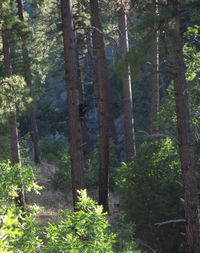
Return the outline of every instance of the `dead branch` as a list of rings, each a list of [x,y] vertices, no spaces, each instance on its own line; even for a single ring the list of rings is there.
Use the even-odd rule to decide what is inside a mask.
[[[167,138],[171,139],[175,144],[179,145],[180,143],[175,137],[167,134],[152,134],[144,137],[147,139],[152,138],[156,138],[160,137]]]
[[[174,223],[178,223],[185,222],[185,219],[172,219],[174,220],[170,220],[162,222],[155,223],[154,225],[157,225],[158,227],[164,225]]]

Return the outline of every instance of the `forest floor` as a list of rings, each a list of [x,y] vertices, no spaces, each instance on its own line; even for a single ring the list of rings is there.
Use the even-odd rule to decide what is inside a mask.
[[[73,208],[72,195],[72,191],[69,189],[62,190],[58,190],[54,189],[52,182],[52,178],[55,172],[59,169],[53,164],[43,163],[39,166],[39,177],[38,184],[44,188],[40,191],[40,195],[36,195],[35,193],[31,193],[26,196],[27,202],[29,205],[34,203],[43,208],[39,213],[36,218],[41,226],[47,226],[49,222],[54,222],[58,221],[59,217],[59,210],[69,209],[72,210]],[[114,221],[121,211],[119,207],[119,197],[111,192],[109,194],[109,204],[110,212],[108,216],[109,221],[111,225]],[[91,198],[97,201],[98,189],[89,189],[88,194]]]

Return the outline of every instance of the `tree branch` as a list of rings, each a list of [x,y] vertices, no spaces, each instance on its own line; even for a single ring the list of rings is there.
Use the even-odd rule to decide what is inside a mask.
[[[94,30],[101,34],[102,35],[110,40],[114,41],[116,45],[117,45],[117,44],[116,40],[109,36],[109,34],[112,34],[114,32],[118,32],[119,35],[120,33],[119,29],[115,28],[117,29],[113,30],[107,34],[106,34],[98,28],[94,26],[85,26],[83,27],[84,26],[75,28],[74,27],[74,31],[79,30]]]
[[[175,220],[170,220],[162,222],[155,223],[154,225],[157,225],[158,227],[164,225],[174,223],[180,223],[185,222],[185,219],[173,219]]]
[[[159,133],[155,134],[151,134],[151,135],[144,131],[139,131],[137,132],[141,132],[146,134],[145,139],[153,138],[162,137],[171,139],[175,144],[179,145],[181,143],[177,140],[178,139],[173,136],[167,134]]]

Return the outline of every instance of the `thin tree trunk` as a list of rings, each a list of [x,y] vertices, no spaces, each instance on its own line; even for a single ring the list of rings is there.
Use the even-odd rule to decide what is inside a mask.
[[[188,89],[186,84],[185,71],[186,67],[184,61],[182,41],[180,33],[179,17],[178,0],[169,0],[169,3],[173,11],[173,17],[176,21],[176,27],[170,31],[171,38],[173,42],[173,46],[172,51],[174,58],[174,67],[175,71],[174,82],[174,89],[175,93],[176,105],[177,122],[178,130],[179,150],[182,172],[183,177],[184,193],[184,206],[186,222],[186,236],[188,247],[188,253],[200,253],[200,238],[199,209],[198,195],[197,182],[195,172],[193,142],[191,120]]]
[[[76,190],[84,188],[83,176],[84,162],[83,155],[82,136],[81,121],[79,112],[80,102],[79,88],[78,85],[77,60],[76,44],[75,35],[73,31],[72,6],[71,0],[61,0],[61,10],[63,33],[64,50],[66,81],[67,91],[68,113],[69,117],[70,139],[71,164],[72,174],[72,187],[73,199],[74,207],[77,200],[78,195]]]
[[[99,111],[99,129],[100,133],[99,162],[99,204],[103,206],[104,211],[109,211],[108,200],[108,189],[109,191],[108,182],[109,156],[109,127],[107,110],[108,106],[108,102],[107,85],[108,87],[106,68],[106,61],[104,45],[103,36],[95,30],[95,36],[97,56],[97,70],[98,76],[99,98],[99,103],[98,107]],[[97,0],[90,0],[91,15],[92,19],[92,24],[96,27],[101,30],[101,25],[99,15],[99,11],[98,4]]]
[[[19,164],[21,165],[20,152],[18,140],[18,133],[16,115],[15,109],[11,114],[9,118],[10,141],[11,143],[11,151],[12,165]],[[10,53],[10,48],[7,35],[8,35],[6,29],[2,29],[2,37],[3,49],[4,61],[5,73],[6,77],[10,77],[12,75],[12,71]],[[23,212],[25,212],[26,206],[25,208],[25,203],[24,190],[22,185],[19,185],[19,189],[17,193],[18,195],[19,196],[15,197],[15,202],[17,206],[21,207]]]
[[[160,103],[159,86],[159,33],[160,32],[156,31],[154,37],[154,44],[152,45],[151,54],[151,72],[152,70],[151,79],[151,101],[150,120],[150,133],[151,135],[156,134],[159,132],[158,128],[156,127],[154,122],[157,115],[159,111],[160,107]],[[158,15],[158,7],[156,3],[154,1],[152,5],[152,10],[154,15]]]
[[[151,135],[156,134],[159,132],[158,128],[156,127],[154,121],[160,109],[160,104],[159,85],[159,47],[159,37],[158,32],[156,32],[155,39],[155,45],[153,46],[152,53],[151,62],[152,66],[151,85],[151,102],[150,121],[150,133]]]
[[[37,164],[41,163],[41,154],[40,150],[39,137],[36,119],[34,110],[31,110],[29,114],[29,119],[31,132],[31,136],[34,152],[34,160],[35,164]],[[32,91],[32,84],[30,75],[31,75],[29,60],[29,57],[28,50],[24,43],[22,43],[22,50],[24,66],[24,77],[27,85]],[[24,21],[23,12],[23,7],[22,0],[17,0],[18,12],[19,19],[22,21]]]
[[[132,158],[136,153],[135,140],[134,128],[133,107],[132,95],[131,78],[130,73],[130,69],[127,65],[125,76],[122,81],[123,96],[123,100],[124,122],[125,139],[126,151],[126,158],[127,162],[130,162]],[[128,51],[128,41],[127,22],[127,18],[126,16],[124,3],[120,0],[118,3],[118,20],[120,35],[120,44],[121,58],[123,58]]]

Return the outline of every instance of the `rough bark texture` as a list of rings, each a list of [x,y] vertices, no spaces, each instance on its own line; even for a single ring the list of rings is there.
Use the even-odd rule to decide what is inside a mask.
[[[29,114],[29,120],[30,124],[31,136],[33,146],[34,154],[34,160],[35,164],[39,164],[41,161],[41,154],[40,150],[39,137],[36,119],[34,110],[32,110]],[[32,88],[32,84],[30,75],[31,75],[29,60],[29,57],[28,50],[24,43],[22,43],[22,50],[24,66],[24,77],[27,85],[31,90]],[[22,0],[17,0],[18,12],[19,19],[22,21],[24,21],[23,12],[23,7]]]
[[[83,152],[81,126],[81,121],[79,113],[79,108],[80,102],[78,82],[77,64],[77,60],[75,40],[75,35],[73,31],[72,9],[72,5],[71,0],[61,0],[61,10],[63,33],[65,64],[66,81],[67,91],[68,114],[69,116],[70,140],[71,164],[72,176],[72,189],[74,206],[77,201],[78,194],[76,190],[84,188],[83,177],[84,161],[83,156]]]
[[[99,205],[103,205],[104,211],[109,211],[108,200],[108,179],[109,157],[109,133],[108,114],[107,107],[108,109],[107,85],[108,85],[106,73],[106,61],[104,45],[103,36],[95,30],[96,51],[97,53],[97,71],[98,75],[99,97],[99,103],[98,107],[99,111],[99,128],[100,134],[99,163],[100,161],[99,170]],[[98,4],[97,0],[90,0],[91,15],[92,19],[92,24],[96,27],[101,30],[101,25],[99,15],[99,11]]]
[[[127,162],[130,162],[132,158],[136,153],[135,140],[134,128],[133,107],[132,94],[131,79],[130,72],[130,68],[127,66],[126,72],[123,81],[122,85],[123,95],[123,101],[124,123],[125,139],[126,151],[126,158]],[[128,51],[128,39],[127,24],[127,20],[125,11],[125,7],[123,3],[118,3],[118,20],[120,35],[120,44],[121,58],[123,58]]]
[[[21,166],[20,153],[20,152],[18,140],[18,133],[16,115],[16,111],[12,111],[9,120],[10,140],[11,144],[11,151],[12,165],[18,164],[18,162]],[[12,75],[12,71],[10,53],[10,48],[8,39],[7,35],[7,31],[3,29],[2,32],[3,51],[4,59],[4,63],[5,73],[6,77],[10,77]],[[15,197],[15,202],[17,206],[21,207],[24,212],[25,212],[26,206],[25,208],[25,203],[24,190],[22,185],[19,185],[18,195],[19,196]]]
[[[176,21],[175,29],[171,28],[170,33],[173,44],[172,52],[174,57],[174,68],[175,72],[174,79],[174,87],[176,103],[176,107],[177,121],[178,131],[179,149],[182,172],[183,177],[184,193],[184,206],[186,222],[186,236],[188,247],[187,253],[200,253],[200,235],[199,214],[198,207],[199,209],[197,184],[195,172],[193,142],[191,122],[189,99],[188,89],[186,83],[185,72],[186,68],[184,62],[183,50],[182,41],[180,33],[179,16],[179,11],[178,0],[169,0],[168,3],[171,8],[173,17]]]

